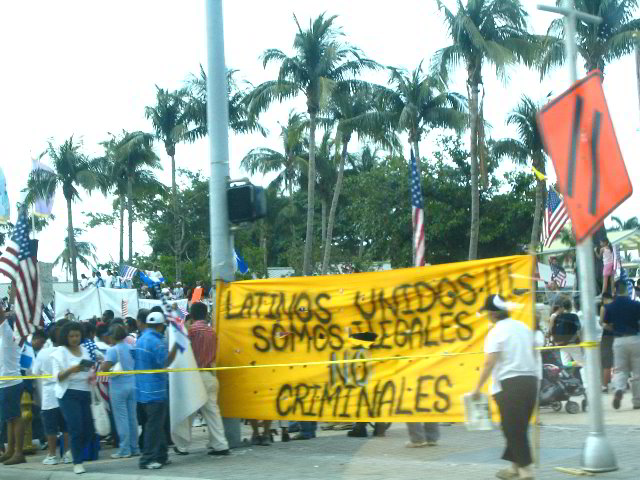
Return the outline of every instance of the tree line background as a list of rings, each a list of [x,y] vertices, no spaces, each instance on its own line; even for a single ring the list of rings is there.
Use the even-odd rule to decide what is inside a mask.
[[[527,31],[527,15],[519,0],[459,0],[454,11],[436,1],[452,42],[410,72],[379,64],[349,43],[333,16],[321,15],[305,24],[294,17],[298,30],[290,53],[268,48],[260,58],[264,66],[275,62],[279,70],[277,78],[256,86],[239,80],[237,71],[228,70],[229,128],[238,133],[257,131],[266,135],[259,118],[273,103],[299,97],[305,100],[306,112],[292,111],[281,123],[280,135],[281,149],[254,148],[241,162],[248,173],[277,175],[268,188],[269,217],[235,233],[236,247],[255,273],[265,275],[267,266],[292,266],[298,274],[327,273],[337,263],[348,263],[361,270],[380,260],[391,260],[393,268],[411,265],[411,215],[407,159],[401,153],[411,146],[418,160],[426,212],[427,262],[438,263],[510,254],[538,248],[546,182],[530,173],[530,165],[544,174],[546,159],[534,117],[547,99],[530,99],[525,94],[506,120],[518,130],[516,138],[492,139],[483,116],[484,96],[483,73],[491,69],[506,80],[508,67],[520,63],[539,71],[541,76],[564,63],[562,20],[554,19],[545,35]],[[73,225],[73,208],[81,190],[99,191],[113,199],[113,214],[93,214],[84,228],[105,224],[119,225],[120,263],[131,263],[140,268],[162,271],[169,281],[210,280],[208,208],[208,180],[201,173],[175,169],[179,145],[207,135],[206,74],[202,71],[188,76],[182,89],[171,91],[157,87],[156,103],[144,109],[151,131],[109,134],[101,144],[105,154],[95,159],[82,153],[83,144],[72,137],[60,143],[51,142],[44,155],[54,171],[36,170],[29,179],[27,202],[62,191],[67,202],[68,235],[59,259],[77,286],[77,260],[88,266],[98,262],[91,244],[81,241],[82,230]],[[578,52],[588,71],[598,68],[604,73],[607,64],[632,51],[640,35],[640,20],[634,17],[638,0],[577,0],[577,9],[603,17],[601,25],[577,24]],[[152,254],[143,258],[133,251],[133,222],[142,222],[149,237]],[[158,181],[154,172],[162,166],[153,146],[164,149],[171,160],[172,185],[168,188]],[[439,151],[427,162],[419,154],[419,141],[431,132],[437,132]],[[448,87],[448,77],[459,68],[467,73],[467,92],[451,92]],[[390,77],[385,86],[362,81],[365,71],[387,69]],[[498,176],[497,170],[506,160],[524,166]]]

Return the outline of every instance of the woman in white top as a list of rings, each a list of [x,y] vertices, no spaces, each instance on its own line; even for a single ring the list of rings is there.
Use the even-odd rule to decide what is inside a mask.
[[[79,474],[85,472],[83,465],[83,450],[95,437],[94,425],[91,412],[91,397],[89,381],[90,371],[94,366],[88,351],[81,345],[83,338],[83,328],[78,322],[69,322],[63,326],[59,336],[59,346],[52,356],[53,362],[53,377],[57,382],[55,388],[56,396],[71,437],[71,448],[74,466],[74,473]]]
[[[533,479],[531,451],[527,437],[529,422],[536,403],[538,378],[536,355],[534,348],[534,335],[531,329],[521,322],[509,318],[506,302],[498,295],[490,295],[481,311],[487,311],[491,321],[495,324],[485,338],[485,362],[476,387],[472,393],[477,396],[490,375],[492,379],[491,391],[500,411],[503,433],[506,439],[506,448],[502,458],[513,463],[511,467],[499,471],[496,476],[502,479]]]

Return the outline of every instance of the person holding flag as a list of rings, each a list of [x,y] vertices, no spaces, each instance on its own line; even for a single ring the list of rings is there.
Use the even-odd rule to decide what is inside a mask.
[[[24,385],[21,378],[6,380],[0,380],[0,425],[7,424],[8,446],[4,454],[0,457],[0,461],[5,465],[11,465],[27,463],[23,452],[25,425],[21,415],[20,402]],[[0,309],[0,376],[21,377],[19,361],[20,349],[15,339],[11,320],[7,318],[4,309]]]
[[[146,420],[143,429],[144,433],[142,453],[139,463],[140,469],[159,469],[168,463],[168,442],[164,430],[164,426],[167,413],[168,389],[168,373],[158,373],[156,374],[142,374],[136,375],[136,394],[137,402],[142,405]],[[169,352],[164,336],[166,325],[166,317],[159,307],[154,307],[143,321],[138,322],[140,336],[137,341],[134,357],[135,361],[135,370],[148,370],[163,369],[167,367],[174,361],[178,348],[176,343]]]

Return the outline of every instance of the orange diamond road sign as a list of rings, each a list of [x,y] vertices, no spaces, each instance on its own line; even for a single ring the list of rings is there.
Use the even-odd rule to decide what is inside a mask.
[[[632,194],[632,187],[617,140],[602,87],[602,73],[595,70],[544,107],[538,115],[538,125],[547,152],[551,157],[556,172],[558,185],[570,217],[577,241],[581,241],[599,227],[604,220],[612,211]]]

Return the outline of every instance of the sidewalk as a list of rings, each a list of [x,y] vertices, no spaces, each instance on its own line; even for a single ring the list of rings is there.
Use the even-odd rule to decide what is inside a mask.
[[[437,447],[410,449],[403,447],[407,437],[405,424],[394,424],[384,438],[348,438],[345,431],[318,431],[319,437],[314,440],[283,443],[276,436],[276,443],[268,447],[253,447],[234,450],[230,457],[212,457],[205,454],[205,436],[203,428],[194,429],[196,441],[189,456],[177,456],[171,451],[172,464],[160,470],[152,471],[137,469],[137,458],[118,460],[107,458],[116,450],[102,450],[99,461],[86,463],[87,473],[79,477],[86,480],[162,480],[220,479],[233,480],[252,478],[257,480],[322,479],[412,480],[423,477],[438,480],[462,480],[493,479],[497,470],[506,464],[500,460],[504,443],[500,432],[469,432],[461,425],[441,426],[442,438]],[[579,468],[583,442],[588,433],[586,414],[571,415],[564,412],[543,411],[541,433],[541,468],[537,470],[537,478],[547,480],[572,479],[572,475],[556,471],[554,467]],[[611,410],[610,396],[604,396],[607,424],[606,432],[615,452],[619,467],[618,471],[597,475],[605,479],[629,480],[638,478],[640,467],[638,444],[640,437],[640,411],[632,411],[629,398],[625,398],[621,411]],[[39,464],[44,455],[28,456],[29,463],[14,467],[0,466],[0,480],[70,480],[79,476],[73,474],[69,465],[46,466]],[[245,427],[244,434],[249,436],[250,430]]]

